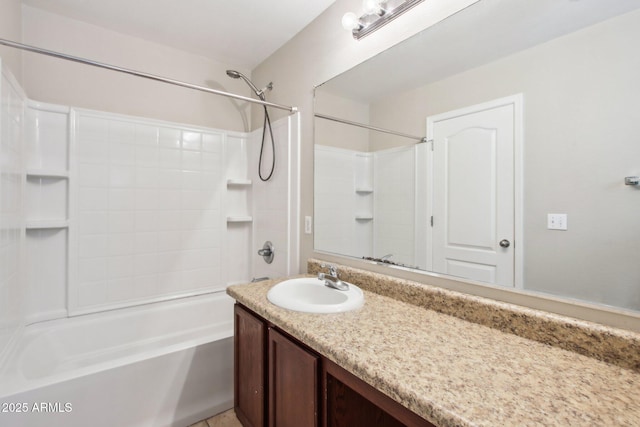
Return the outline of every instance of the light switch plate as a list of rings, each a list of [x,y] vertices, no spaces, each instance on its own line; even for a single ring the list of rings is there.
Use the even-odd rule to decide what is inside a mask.
[[[304,219],[304,230],[305,234],[311,234],[312,232],[312,217],[310,216],[305,216]]]
[[[567,230],[567,214],[548,214],[548,229],[553,230]]]

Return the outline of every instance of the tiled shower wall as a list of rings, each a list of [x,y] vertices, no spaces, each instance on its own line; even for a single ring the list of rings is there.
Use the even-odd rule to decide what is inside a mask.
[[[22,216],[24,167],[22,126],[26,97],[9,71],[0,63],[0,237],[0,360],[12,339],[17,335],[23,320],[25,295],[21,282],[21,268],[20,268],[24,223]]]
[[[221,279],[222,236],[226,223],[221,203],[225,188],[224,149],[227,137],[232,138],[232,134],[169,125],[146,120],[77,110],[75,115],[75,148],[77,173],[73,180],[71,195],[77,196],[73,204],[78,228],[72,235],[72,260],[77,260],[76,268],[72,267],[69,286],[69,309],[73,312],[90,309],[127,305],[170,297],[223,289],[225,284]]]

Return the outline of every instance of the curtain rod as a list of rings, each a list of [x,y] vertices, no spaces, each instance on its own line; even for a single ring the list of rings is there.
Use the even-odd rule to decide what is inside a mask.
[[[191,89],[223,96],[265,106],[289,111],[291,113],[298,112],[296,107],[283,105],[255,99],[248,97],[192,84],[143,72],[133,70],[112,65],[49,50],[19,43],[0,38],[0,45],[4,45],[10,47],[67,60],[110,70],[140,77]]]
[[[341,123],[352,125],[389,134],[416,140],[420,143],[427,142],[427,137],[420,137],[391,130],[386,129],[373,126],[343,119],[341,118],[315,113],[314,116],[320,118]]]

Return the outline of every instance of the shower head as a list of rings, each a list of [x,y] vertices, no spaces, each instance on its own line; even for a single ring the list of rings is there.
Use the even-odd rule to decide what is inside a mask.
[[[258,164],[258,176],[263,181],[267,181],[273,176],[275,165],[275,143],[267,106],[264,104],[264,120],[260,153]],[[272,90],[273,86],[272,82],[269,82],[265,87],[260,90],[244,75],[240,72],[235,70],[226,70],[226,74],[230,77],[236,79],[243,79],[263,102],[266,100],[264,94],[266,90]],[[262,175],[263,152],[265,144],[265,139],[267,130],[268,128],[271,141],[272,153],[273,154],[272,158],[271,169],[269,174],[265,179]]]
[[[259,90],[246,76],[238,71],[234,70],[227,70],[226,73],[229,77],[236,79],[242,78],[250,87],[260,99],[265,100],[264,94],[266,90],[272,90],[273,86],[271,82],[263,88]]]

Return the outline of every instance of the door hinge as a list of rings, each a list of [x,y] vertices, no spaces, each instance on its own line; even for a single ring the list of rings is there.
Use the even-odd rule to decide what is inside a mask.
[[[434,223],[434,217],[432,216],[431,215],[430,222],[431,227],[433,227]]]

